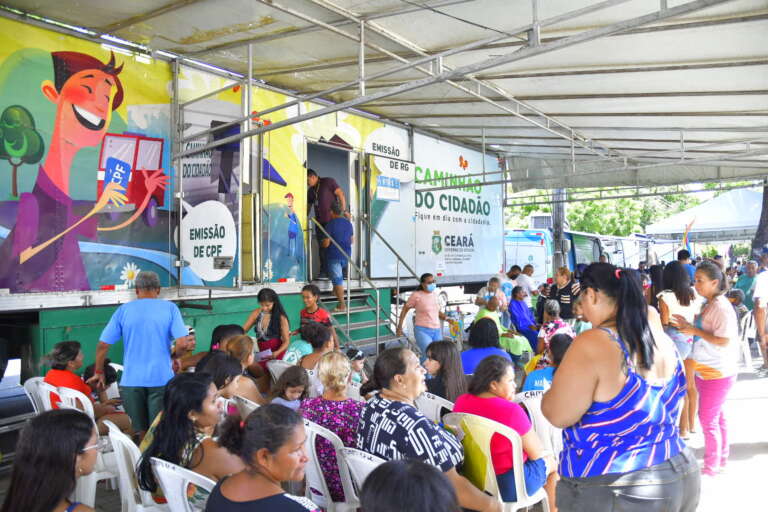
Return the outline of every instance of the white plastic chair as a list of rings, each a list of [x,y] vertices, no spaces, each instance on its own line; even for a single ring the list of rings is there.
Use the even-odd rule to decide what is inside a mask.
[[[187,491],[190,484],[205,490],[210,493],[216,485],[214,481],[204,476],[169,462],[153,457],[150,461],[157,480],[167,501],[170,510],[174,512],[195,512],[192,506],[187,499]]]
[[[547,451],[557,459],[563,448],[562,433],[562,429],[555,427],[546,419],[541,410],[541,401],[545,391],[539,390],[518,393],[515,397],[514,401],[523,405],[528,412],[534,430],[542,442],[545,451]]]
[[[280,377],[285,370],[294,365],[284,361],[275,359],[267,362],[267,367],[270,374],[272,378],[275,383],[279,380]]]
[[[25,390],[32,403],[36,413],[40,413],[46,410],[39,394],[39,384],[44,381],[43,377],[33,377],[28,379],[24,382],[23,387]]]
[[[118,380],[110,385],[105,391],[108,399],[115,399],[120,398],[119,385],[120,377]],[[109,366],[113,368],[121,377],[124,370],[123,366],[119,364],[115,363],[109,363]]]
[[[251,413],[259,407],[259,405],[252,401],[239,395],[234,395],[232,401],[238,410],[239,415],[243,419],[247,418]]]
[[[304,423],[307,435],[305,449],[310,458],[306,467],[306,497],[328,512],[354,512],[360,505],[352,481],[349,469],[346,464],[342,452],[344,445],[340,438],[333,432],[305,418]],[[335,452],[345,498],[346,502],[333,502],[325,479],[316,448],[318,438],[325,439],[333,445]]]
[[[369,474],[380,465],[387,461],[377,456],[355,448],[344,447],[342,450],[342,455],[345,464],[348,469],[351,479],[358,494]]]
[[[117,480],[119,472],[114,451],[109,449],[103,452],[99,452],[94,470],[91,474],[78,478],[74,499],[92,507],[95,503],[96,487],[99,480]],[[59,386],[57,392],[61,400],[60,407],[80,410],[88,415],[96,428],[96,419],[92,403],[86,395],[74,389]],[[112,483],[117,485],[116,481]]]
[[[52,393],[60,397],[59,388],[56,387],[41,380],[37,384],[38,399],[42,405],[42,411],[48,411],[53,409],[51,394]],[[60,405],[60,401],[58,405],[56,406]]]
[[[483,474],[474,474],[482,481],[476,481],[474,477],[467,477],[482,490],[497,498],[501,502],[504,512],[512,512],[530,507],[541,501],[543,512],[549,512],[549,505],[546,493],[543,487],[532,495],[528,495],[524,478],[522,440],[516,431],[495,421],[476,415],[461,413],[449,413],[444,418],[444,422],[450,429],[455,431],[465,447],[465,472],[471,467],[476,468],[484,468]],[[492,462],[491,445],[491,440],[495,433],[508,439],[512,446],[514,479],[518,498],[516,502],[503,502],[500,493]],[[477,454],[478,447],[484,460],[478,461],[469,459],[472,453]]]
[[[415,401],[416,408],[432,421],[439,424],[441,421],[441,411],[445,408],[448,412],[453,411],[454,403],[431,393],[423,392]]]
[[[118,472],[118,478],[121,501],[121,512],[160,512],[169,510],[167,506],[155,503],[149,491],[142,490],[138,485],[136,477],[136,468],[141,457],[141,452],[131,439],[126,435],[112,422],[105,419],[104,423],[109,430],[109,438],[115,454]]]
[[[756,337],[755,328],[754,315],[751,310],[748,314],[744,315],[739,325],[740,339],[740,352],[742,361],[746,369],[750,371],[753,370],[751,349],[749,343],[749,339]],[[760,347],[759,342],[757,347]]]

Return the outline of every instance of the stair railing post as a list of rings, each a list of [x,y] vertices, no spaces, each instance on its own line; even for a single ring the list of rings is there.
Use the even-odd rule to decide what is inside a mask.
[[[400,312],[399,302],[400,300],[400,261],[396,257],[396,293],[395,297],[396,307],[396,312],[395,316],[396,322],[399,322]],[[390,309],[391,312],[391,306]],[[391,319],[391,313],[390,316]]]
[[[380,332],[380,316],[381,312],[380,305],[380,294],[378,288],[374,288],[376,293],[376,335],[375,335],[377,351],[377,357],[380,353],[380,346],[379,342]]]
[[[346,313],[347,320],[346,322],[346,326],[347,340],[351,339],[350,336],[350,318],[351,296],[351,268],[350,261],[348,258],[347,263],[347,290]]]

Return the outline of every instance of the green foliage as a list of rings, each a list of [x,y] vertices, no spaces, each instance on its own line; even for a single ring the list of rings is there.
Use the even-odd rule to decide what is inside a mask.
[[[17,168],[24,163],[31,164],[39,162],[44,154],[44,142],[42,136],[37,132],[32,114],[25,108],[19,105],[13,105],[6,108],[0,115],[0,159],[6,159],[11,165],[13,170],[12,177],[12,185],[13,195],[17,197]]]
[[[648,189],[639,189],[638,193],[659,193],[659,196],[579,201],[569,202],[565,211],[570,230],[609,235],[625,236],[634,233],[643,233],[648,225],[697,205],[700,201],[694,195],[674,193],[667,187],[657,187]],[[551,206],[520,206],[507,209],[505,217],[506,228],[527,228],[527,217],[533,212],[551,212]],[[569,197],[580,198],[594,196],[601,192],[611,195],[627,195],[631,193],[627,189],[618,191],[610,189],[585,191],[577,189],[569,192]],[[532,196],[536,191],[526,191],[523,195]]]
[[[751,252],[751,245],[747,243],[742,244],[735,244],[732,246],[733,252],[734,257],[738,258],[741,257],[749,257]]]

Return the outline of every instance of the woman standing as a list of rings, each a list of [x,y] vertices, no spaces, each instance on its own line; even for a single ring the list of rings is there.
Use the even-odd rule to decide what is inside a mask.
[[[665,335],[657,314],[646,304],[637,272],[604,263],[589,265],[582,278],[582,307],[587,318],[596,327],[581,334],[573,342],[554,376],[552,386],[542,399],[542,411],[552,424],[563,429],[564,448],[560,458],[560,481],[557,487],[557,503],[562,512],[589,510],[596,512],[619,510],[627,512],[657,510],[662,504],[666,512],[694,512],[698,506],[700,485],[699,469],[694,455],[680,438],[676,419],[686,388],[683,367],[673,342]]]
[[[663,291],[657,294],[659,312],[665,333],[673,340],[680,356],[684,363],[688,390],[685,397],[680,422],[680,429],[682,438],[687,440],[689,432],[693,431],[697,409],[698,397],[695,386],[694,373],[696,362],[691,357],[693,337],[680,332],[674,315],[682,315],[687,323],[692,323],[700,310],[701,306],[692,289],[687,270],[679,261],[672,261],[665,266],[662,278]]]
[[[411,294],[402,311],[398,322],[397,335],[403,337],[403,324],[409,310],[415,309],[414,328],[414,336],[423,358],[429,343],[442,340],[441,322],[445,320],[445,316],[439,309],[438,299],[435,293],[436,285],[434,275],[425,272],[420,278],[419,288]]]
[[[304,400],[301,405],[303,417],[324,427],[336,434],[347,447],[356,447],[356,429],[364,403],[347,397],[347,389],[351,374],[351,365],[349,360],[343,353],[333,351],[322,356],[317,366],[318,377],[324,388],[321,396]],[[345,498],[334,447],[328,440],[317,438],[316,448],[321,468],[333,502],[344,502]]]
[[[698,318],[695,325],[691,325],[682,315],[675,315],[679,331],[684,334],[696,336],[692,356],[696,363],[696,374],[695,381],[699,396],[699,418],[705,438],[704,475],[713,476],[725,468],[729,454],[729,446],[727,436],[727,424],[722,408],[729,392],[734,383],[738,369],[738,324],[735,311],[724,295],[727,284],[720,266],[713,262],[705,261],[697,266],[695,274],[695,289],[707,302]]]
[[[557,301],[560,305],[561,318],[567,321],[573,320],[574,316],[572,309],[572,305],[575,297],[579,295],[580,289],[580,285],[572,277],[571,271],[566,267],[559,267],[555,274],[555,284],[551,287],[549,298]]]
[[[70,409],[60,409],[45,412],[33,418],[23,429],[16,446],[14,464],[9,486],[5,494],[5,499],[0,512],[93,512],[93,508],[68,500],[75,490],[78,477],[88,475],[93,471],[101,445],[98,434],[91,419],[84,413]]]
[[[266,360],[271,359],[281,359],[290,344],[290,331],[288,317],[275,290],[264,288],[256,295],[260,306],[251,313],[243,326],[246,333],[254,326],[256,332],[259,351],[263,352],[270,349],[272,355],[257,362],[266,370]]]

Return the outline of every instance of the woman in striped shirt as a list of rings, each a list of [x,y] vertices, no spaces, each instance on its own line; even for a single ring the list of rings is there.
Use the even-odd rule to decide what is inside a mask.
[[[680,438],[677,423],[682,398],[686,392],[686,382],[682,364],[672,340],[664,333],[657,312],[645,303],[637,271],[618,268],[606,263],[591,264],[583,274],[581,306],[586,317],[595,327],[579,335],[568,350],[542,403],[542,411],[554,426],[563,428],[564,448],[560,458],[560,480],[557,490],[557,502],[561,512],[582,511],[599,512],[613,510],[650,512],[660,510],[671,512],[694,512],[698,504],[700,485],[699,469],[694,456]]]

